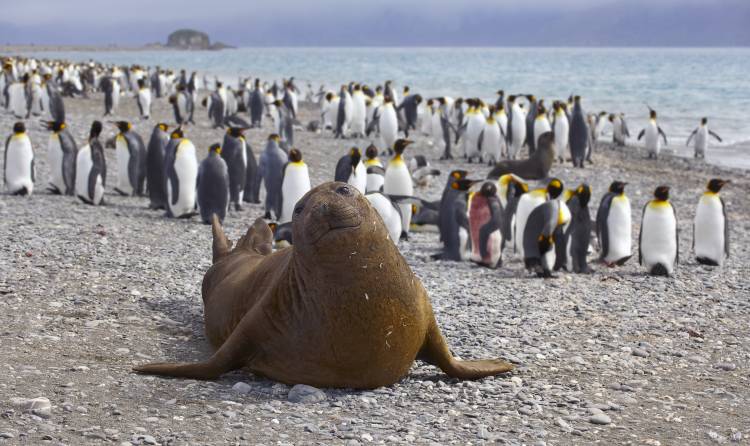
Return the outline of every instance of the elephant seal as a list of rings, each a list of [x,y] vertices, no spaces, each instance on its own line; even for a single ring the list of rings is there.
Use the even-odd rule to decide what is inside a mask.
[[[537,147],[533,154],[527,159],[523,160],[506,160],[498,162],[488,175],[487,179],[499,179],[502,175],[509,174],[514,174],[522,178],[534,180],[547,178],[555,156],[554,135],[552,132],[544,132],[539,138]]]
[[[208,360],[196,363],[161,363],[138,366],[133,369],[141,373],[199,379],[214,379],[224,373],[241,368],[286,384],[303,384],[325,387],[369,389],[394,384],[407,374],[414,360],[419,359],[437,366],[450,376],[462,379],[475,379],[510,371],[514,366],[500,360],[459,361],[453,357],[437,325],[427,293],[391,240],[381,218],[363,195],[347,183],[331,182],[316,187],[301,198],[294,208],[292,224],[294,245],[272,253],[272,230],[259,218],[232,250],[217,219],[213,220],[213,264],[205,275],[202,287],[207,338],[217,350]]]

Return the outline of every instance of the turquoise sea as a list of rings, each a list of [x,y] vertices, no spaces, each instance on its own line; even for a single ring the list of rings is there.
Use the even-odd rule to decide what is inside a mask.
[[[585,111],[623,112],[627,115],[632,137],[636,137],[648,117],[647,103],[659,112],[661,126],[669,137],[669,148],[687,156],[693,153],[685,147],[685,140],[703,116],[709,117],[709,126],[723,138],[724,142],[714,144],[707,155],[710,162],[750,169],[750,124],[747,113],[750,107],[750,48],[377,48],[241,48],[215,52],[155,51],[117,51],[34,53],[37,57],[54,57],[80,61],[94,59],[105,63],[155,65],[199,71],[235,83],[239,77],[256,76],[266,79],[294,76],[304,93],[309,81],[316,91],[320,83],[336,89],[339,84],[355,80],[374,85],[388,79],[394,80],[398,89],[405,85],[427,97],[438,95],[481,97],[493,101],[498,88],[510,93],[531,93],[548,100],[566,98],[573,93],[583,95]]]

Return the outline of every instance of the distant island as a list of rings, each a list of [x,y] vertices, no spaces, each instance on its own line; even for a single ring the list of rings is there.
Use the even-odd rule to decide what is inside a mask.
[[[167,39],[166,47],[171,49],[192,50],[219,50],[234,47],[220,42],[211,43],[208,34],[203,32],[191,29],[180,29],[171,33]]]

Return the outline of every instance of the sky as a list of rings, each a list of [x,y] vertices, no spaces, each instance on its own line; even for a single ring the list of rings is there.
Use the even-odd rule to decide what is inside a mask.
[[[277,0],[271,1],[197,0],[2,0],[0,20],[0,44],[80,44],[133,46],[166,41],[166,36],[175,29],[192,28],[207,32],[213,41],[220,41],[237,46],[750,46],[750,0],[374,0]]]

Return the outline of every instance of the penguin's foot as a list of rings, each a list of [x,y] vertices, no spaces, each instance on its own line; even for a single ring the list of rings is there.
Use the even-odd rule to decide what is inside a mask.
[[[243,210],[243,209],[239,202],[237,203],[235,203],[235,211],[239,212]]]
[[[400,240],[403,240],[408,241],[409,239],[408,233],[406,231],[402,231],[401,235],[400,236]]]
[[[271,220],[271,215],[270,211],[266,211],[263,218],[267,220]]]

